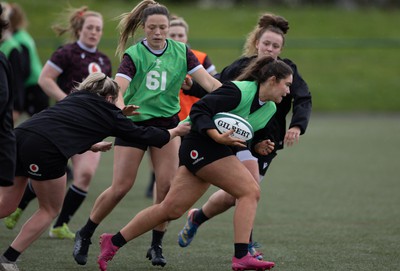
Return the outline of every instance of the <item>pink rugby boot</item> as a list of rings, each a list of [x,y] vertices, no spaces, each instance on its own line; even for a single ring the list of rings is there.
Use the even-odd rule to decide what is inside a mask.
[[[244,257],[238,260],[235,256],[232,259],[232,270],[237,271],[251,270],[262,271],[268,270],[274,267],[275,263],[261,260],[259,260],[253,256],[249,253]]]
[[[120,248],[112,244],[111,239],[113,235],[105,233],[100,236],[100,254],[98,258],[97,262],[101,271],[106,271],[107,269],[107,262],[112,260],[113,257],[119,249]]]

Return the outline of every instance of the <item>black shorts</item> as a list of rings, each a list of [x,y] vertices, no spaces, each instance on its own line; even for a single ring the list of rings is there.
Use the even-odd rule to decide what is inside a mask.
[[[40,87],[39,85],[34,85],[26,88],[25,92],[25,101],[24,106],[25,106],[24,110],[31,116],[49,107],[49,98]]]
[[[179,119],[178,115],[175,115],[169,118],[155,118],[144,121],[139,122],[135,122],[136,125],[144,127],[152,126],[160,128],[171,129],[176,127],[179,123]],[[114,145],[117,146],[124,146],[131,147],[139,149],[146,151],[147,149],[150,145],[145,144],[141,144],[131,141],[126,141],[122,139],[117,137],[115,140]]]
[[[277,155],[277,153],[275,151],[265,156],[256,156],[257,159],[258,157],[259,172],[260,176],[264,176],[269,167],[272,162],[272,161]]]
[[[56,146],[45,138],[35,133],[20,129],[15,130],[17,141],[17,155],[16,176],[24,176],[41,181],[59,178],[65,174],[68,160],[57,148]]]
[[[209,137],[200,135],[200,134],[191,132],[183,138],[183,140],[179,150],[179,166],[184,165],[188,170],[194,174],[200,169],[205,166],[215,161],[231,155],[235,155],[235,154],[231,147],[224,145],[218,143]]]

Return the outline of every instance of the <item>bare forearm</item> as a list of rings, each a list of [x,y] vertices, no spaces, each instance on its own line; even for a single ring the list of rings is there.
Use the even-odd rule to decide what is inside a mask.
[[[43,91],[51,98],[56,99],[54,100],[59,101],[61,100],[67,96],[65,92],[62,91],[54,80],[50,78],[39,78],[39,84]]]

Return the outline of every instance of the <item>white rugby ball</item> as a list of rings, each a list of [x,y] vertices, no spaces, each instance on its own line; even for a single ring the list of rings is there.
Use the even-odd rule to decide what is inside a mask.
[[[237,115],[230,113],[225,112],[221,112],[216,114],[213,118],[215,124],[217,129],[220,133],[224,133],[230,130],[234,129],[233,137],[246,141],[248,141],[252,139],[254,135],[253,129],[250,123],[243,118]]]

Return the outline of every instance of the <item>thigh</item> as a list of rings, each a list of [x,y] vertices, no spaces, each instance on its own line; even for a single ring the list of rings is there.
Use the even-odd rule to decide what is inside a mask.
[[[175,175],[178,168],[179,161],[178,154],[179,147],[181,142],[179,137],[176,137],[168,143],[161,148],[151,147],[150,152],[151,160],[156,177],[157,183],[160,184],[158,180],[162,180],[170,183],[171,180]]]
[[[259,170],[258,159],[251,154],[250,150],[246,149],[244,150],[238,151],[236,154],[236,156],[242,163],[250,172],[253,176],[256,181],[259,182],[260,177],[259,174]]]
[[[141,149],[123,146],[115,146],[114,149],[113,179],[112,186],[126,186],[130,187],[134,184],[137,174],[139,166],[143,158],[145,151],[141,150]]]
[[[74,174],[79,174],[82,172],[87,172],[92,175],[94,174],[99,164],[101,156],[101,152],[85,151],[87,152],[85,152],[81,154],[77,154],[71,157],[73,167],[74,171]]]
[[[199,198],[206,192],[210,185],[209,183],[205,182],[198,177],[194,175],[184,166],[180,166],[175,177],[171,183],[171,187],[165,198],[161,203],[162,205],[166,206],[170,210],[167,212],[174,212],[183,213],[196,203]]]
[[[64,199],[66,187],[66,175],[62,176],[62,177],[54,179],[43,181],[38,181],[31,178],[31,183],[34,190],[37,196],[40,207],[57,211],[62,208],[61,207]]]
[[[205,166],[200,169],[196,174],[198,176],[205,181],[210,183],[222,189],[230,194],[236,198],[238,198],[245,194],[249,193],[255,189],[259,189],[259,186],[250,172],[237,158],[236,156],[227,156]]]

